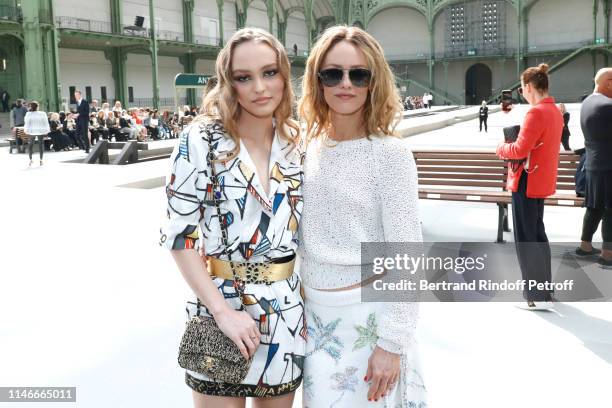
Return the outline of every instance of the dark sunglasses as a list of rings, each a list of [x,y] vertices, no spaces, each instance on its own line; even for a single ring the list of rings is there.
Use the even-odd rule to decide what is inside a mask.
[[[341,83],[344,76],[344,71],[348,71],[348,76],[353,86],[358,87],[368,87],[372,74],[370,70],[361,68],[357,68],[345,70],[337,68],[332,68],[328,69],[322,70],[317,74],[322,84],[327,87],[334,87]]]
[[[521,87],[519,87],[517,91],[518,91],[519,95],[521,95],[522,97],[523,93],[523,88]]]

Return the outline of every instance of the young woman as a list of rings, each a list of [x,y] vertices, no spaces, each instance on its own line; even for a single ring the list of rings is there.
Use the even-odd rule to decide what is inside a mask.
[[[167,188],[169,221],[162,231],[161,244],[170,249],[183,276],[203,305],[200,309],[194,301],[187,306],[190,317],[198,313],[212,315],[221,330],[238,346],[245,357],[254,357],[249,373],[241,384],[216,383],[202,374],[187,371],[186,382],[193,390],[195,407],[218,408],[245,407],[245,397],[255,397],[253,407],[291,408],[295,390],[301,384],[306,332],[300,280],[293,270],[297,242],[297,231],[302,209],[301,184],[302,177],[301,156],[296,148],[299,126],[291,119],[292,95],[289,61],[283,46],[264,30],[246,28],[235,33],[218,55],[216,65],[217,85],[205,98],[201,116],[181,132],[179,144],[171,157],[172,169]],[[230,259],[234,265],[233,271],[246,283],[242,305],[233,286]],[[215,187],[211,182],[211,169],[208,164],[209,144],[213,147],[212,162],[221,185]],[[208,259],[207,265],[195,250],[198,238]],[[213,197],[221,201],[222,220],[219,220]],[[228,247],[225,246],[220,221],[226,225]],[[259,268],[247,277],[246,270]]]
[[[44,142],[44,138],[50,131],[49,120],[46,113],[38,110],[39,105],[37,101],[32,101],[29,105],[30,110],[26,113],[24,121],[24,131],[29,137],[28,149],[29,159],[29,167],[31,167],[33,163],[32,157],[33,155],[33,146],[38,138],[38,142],[40,161],[40,166],[43,166]]]
[[[559,157],[559,147],[564,123],[562,115],[549,93],[549,65],[541,64],[536,67],[530,67],[522,73],[519,93],[531,106],[523,122],[517,140],[512,143],[500,143],[495,152],[500,159],[527,159],[525,163],[517,167],[509,163],[508,172],[507,189],[512,192],[513,229],[518,259],[523,279],[527,282],[534,281],[541,283],[552,281],[551,266],[551,252],[543,220],[545,199],[556,192]],[[524,296],[527,302],[516,306],[529,310],[541,310],[554,308],[551,291],[536,288],[524,289]]]
[[[303,94],[299,107],[301,116],[306,120],[308,141],[304,167],[304,210],[301,227],[301,273],[305,290],[308,337],[305,367],[304,403],[308,407],[362,407],[367,406],[426,407],[424,382],[420,374],[414,335],[418,312],[416,303],[361,303],[361,288],[372,281],[361,277],[361,242],[422,242],[417,202],[417,174],[413,156],[405,141],[395,136],[393,131],[401,109],[392,73],[376,40],[364,31],[356,27],[336,26],[325,31],[312,49],[307,61],[303,84]]]

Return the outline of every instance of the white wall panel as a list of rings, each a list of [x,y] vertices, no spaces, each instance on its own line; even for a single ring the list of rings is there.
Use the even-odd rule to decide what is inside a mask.
[[[128,86],[134,87],[134,98],[152,98],[152,63],[149,55],[139,54],[128,54],[126,72]]]
[[[592,1],[582,0],[539,0],[533,7],[529,15],[529,48],[544,49],[564,48],[568,45],[575,44],[585,41],[592,41],[593,33],[593,26]]]
[[[231,1],[224,1],[223,16],[224,38],[226,42],[233,34],[236,30],[236,8],[235,2]]]
[[[85,7],[83,0],[53,0],[54,11],[56,16],[62,16],[73,17],[90,20],[107,22],[111,22],[110,1],[88,1]]]
[[[107,91],[107,97],[109,101],[114,100],[115,91],[111,64],[104,56],[103,51],[78,50],[59,48],[59,79],[61,86],[61,98],[65,99],[69,101],[69,87],[74,86],[81,90],[85,97],[85,86],[92,86],[92,95],[94,99],[101,100],[101,87],[106,85]]]
[[[207,44],[218,44],[219,32],[218,10],[216,0],[196,0],[194,10],[193,22],[194,34],[196,36],[204,37],[203,39],[208,39]]]
[[[402,56],[415,56],[420,53],[429,53],[429,37],[427,25],[425,17],[420,13],[414,9],[397,7],[384,10],[373,17],[368,24],[367,30],[371,34],[378,40],[384,49],[386,55],[391,56],[395,55]]]
[[[174,95],[174,79],[176,75],[183,72],[183,67],[178,58],[174,57],[159,56],[158,59],[158,67],[159,93],[160,97],[169,97]]]
[[[269,29],[268,24],[267,10],[265,3],[261,0],[254,0],[249,6],[248,10],[247,15],[246,27],[255,27],[263,29],[267,31]]]
[[[156,29],[181,33],[184,32],[182,0],[164,0],[164,1],[155,1],[156,10],[155,8],[155,15],[157,23]]]

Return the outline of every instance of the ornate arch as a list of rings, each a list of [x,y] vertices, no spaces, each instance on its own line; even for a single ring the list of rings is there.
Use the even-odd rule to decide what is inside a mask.
[[[386,2],[381,2],[381,4],[375,4],[378,2],[375,0],[369,0],[367,5],[373,4],[372,9],[368,8],[366,12],[366,20],[368,23],[378,14],[388,9],[393,8],[406,8],[415,10],[421,14],[426,18],[427,14],[426,10],[422,7],[411,2],[403,1],[399,0]]]
[[[24,43],[23,33],[20,31],[14,30],[8,31],[10,30],[4,31],[0,30],[0,37],[5,35],[8,36],[14,37],[20,40],[22,47]]]
[[[286,19],[287,18],[292,14],[296,12],[301,12],[306,18],[306,9],[302,6],[293,6],[295,7],[291,7],[283,12]]]

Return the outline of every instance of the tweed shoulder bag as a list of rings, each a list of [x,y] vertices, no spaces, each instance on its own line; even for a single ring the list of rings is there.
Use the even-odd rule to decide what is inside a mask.
[[[503,130],[505,143],[514,143],[518,138],[520,131],[520,125],[514,125],[516,126],[504,127]],[[509,159],[504,161],[509,162],[514,172],[518,171],[519,167],[525,163],[527,159],[523,158],[524,159]]]
[[[252,359],[245,359],[236,344],[222,332],[212,317],[200,315],[201,302],[198,298],[197,305],[197,315],[187,322],[186,328],[180,344],[178,360],[180,366],[185,369],[206,375],[215,381],[236,384],[241,383],[248,373]],[[234,287],[239,296],[240,301],[243,302],[244,282],[239,279],[235,273],[235,269],[229,251],[227,225],[220,209],[220,203],[221,193],[219,189],[219,181],[214,166],[214,157],[212,145],[212,136],[209,132],[209,152],[207,156],[208,165],[211,171],[212,194],[218,217],[221,226],[222,240],[234,277]]]

